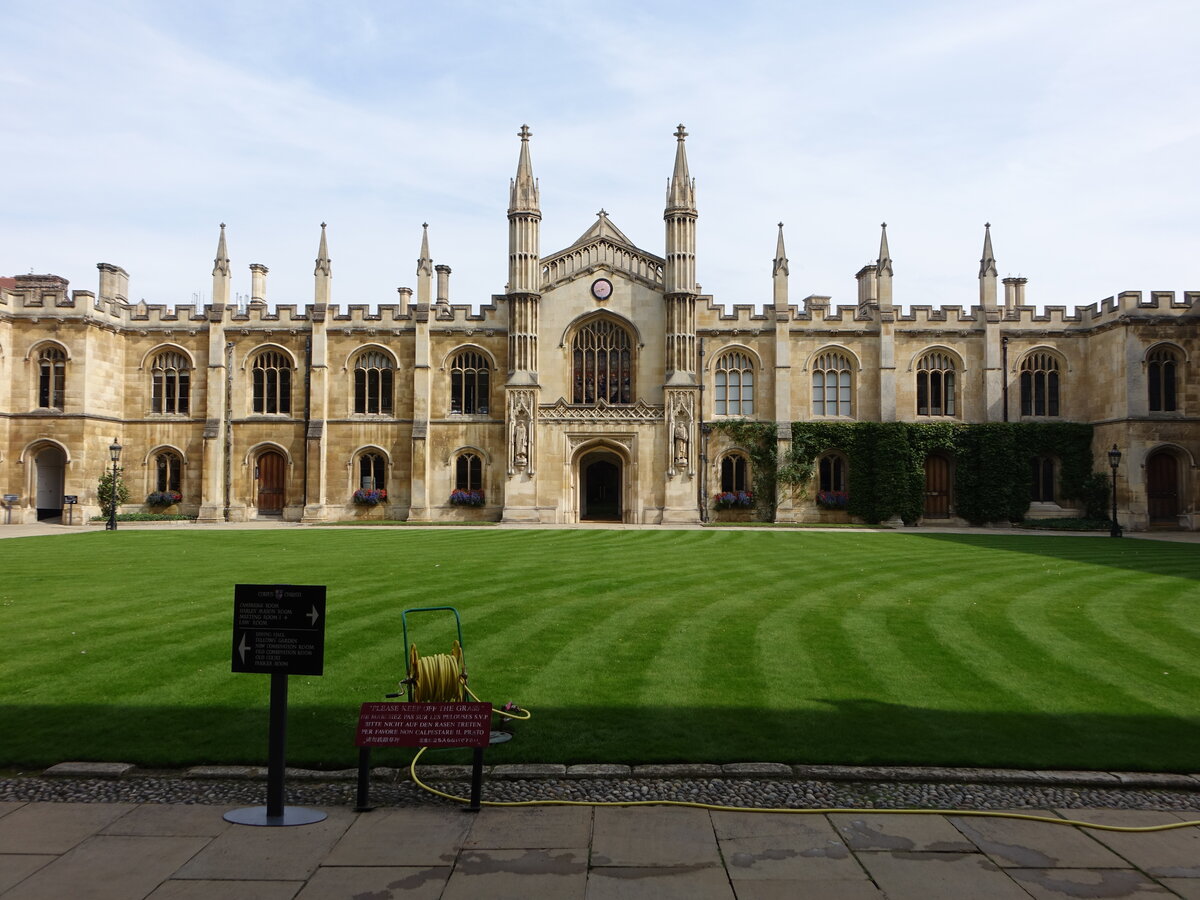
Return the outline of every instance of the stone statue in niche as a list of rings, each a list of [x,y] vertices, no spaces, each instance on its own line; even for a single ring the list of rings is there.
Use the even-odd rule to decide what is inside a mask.
[[[523,419],[519,419],[516,423],[514,429],[514,440],[513,445],[514,463],[518,466],[522,466],[526,465],[528,458],[528,429]]]
[[[675,465],[686,467],[688,460],[688,441],[689,439],[687,426],[681,422],[677,422],[674,429],[675,457]]]

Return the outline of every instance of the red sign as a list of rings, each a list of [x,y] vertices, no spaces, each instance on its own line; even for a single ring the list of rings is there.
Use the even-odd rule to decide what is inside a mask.
[[[475,702],[447,703],[372,702],[362,704],[356,739],[356,747],[411,746],[446,747],[487,747],[490,738],[492,714],[492,704]]]

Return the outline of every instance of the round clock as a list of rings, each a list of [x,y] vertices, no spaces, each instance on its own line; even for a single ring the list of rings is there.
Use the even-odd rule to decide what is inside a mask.
[[[613,289],[612,283],[606,278],[599,278],[594,281],[591,286],[591,291],[594,297],[599,300],[606,300],[611,296]]]

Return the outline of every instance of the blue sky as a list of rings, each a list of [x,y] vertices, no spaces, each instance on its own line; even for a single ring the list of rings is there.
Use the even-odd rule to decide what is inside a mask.
[[[270,302],[309,303],[320,222],[328,222],[336,303],[390,303],[398,285],[413,285],[422,222],[429,222],[432,257],[452,267],[451,299],[476,304],[505,289],[508,183],[515,169],[520,124],[531,125],[533,166],[542,186],[542,254],[573,243],[602,206],[633,242],[661,255],[663,203],[677,123],[685,122],[699,205],[697,277],[720,303],[768,302],[777,221],[785,222],[793,302],[814,293],[853,303],[855,271],[876,257],[880,222],[888,221],[898,302],[969,305],[975,301],[983,222],[991,221],[999,272],[1029,277],[1028,298],[1042,306],[1090,303],[1121,290],[1200,290],[1199,62],[1194,49],[1200,5],[1186,0],[975,2],[606,3],[534,2],[71,2],[7,0],[0,9],[6,44],[0,59],[0,103],[8,128],[0,150],[4,179],[0,274],[52,272],[94,291],[97,261],[128,269],[131,299],[164,304],[207,298],[218,223],[226,221],[236,292],[249,294],[249,263],[267,264]]]

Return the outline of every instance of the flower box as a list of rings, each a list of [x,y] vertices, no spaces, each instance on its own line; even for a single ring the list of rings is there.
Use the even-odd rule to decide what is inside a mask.
[[[714,505],[717,510],[738,509],[751,509],[754,504],[752,492],[744,491],[721,492],[714,495]]]
[[[182,498],[181,492],[176,491],[154,491],[147,496],[146,505],[153,508],[164,508],[169,507],[181,502]]]
[[[819,491],[816,496],[816,503],[819,508],[825,510],[847,510],[849,498],[847,491]]]
[[[353,503],[358,506],[371,507],[375,507],[387,500],[387,491],[384,489],[364,489],[355,490],[352,496]]]
[[[482,507],[485,502],[484,492],[480,490],[466,490],[456,489],[451,492],[449,500],[450,505],[456,506],[477,507]]]

